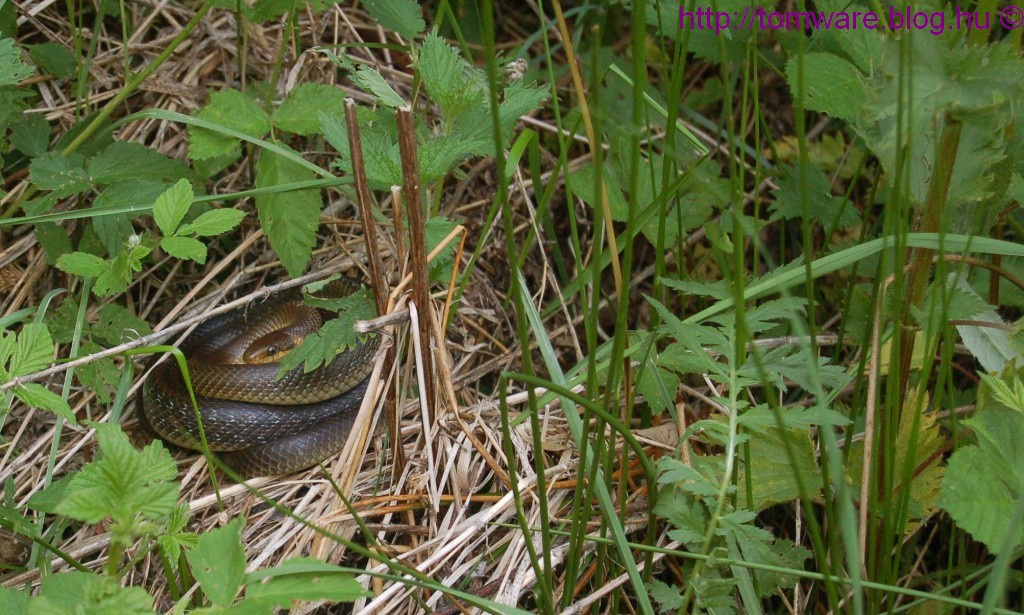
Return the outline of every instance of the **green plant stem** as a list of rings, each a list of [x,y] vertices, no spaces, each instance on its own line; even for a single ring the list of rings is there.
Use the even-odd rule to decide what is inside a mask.
[[[131,95],[177,48],[191,33],[198,25],[206,14],[213,6],[216,0],[205,0],[202,6],[162,52],[149,64],[132,77],[118,93],[115,97],[111,99],[78,136],[62,150],[61,155],[66,156],[71,154],[86,141],[111,116],[115,109]]]

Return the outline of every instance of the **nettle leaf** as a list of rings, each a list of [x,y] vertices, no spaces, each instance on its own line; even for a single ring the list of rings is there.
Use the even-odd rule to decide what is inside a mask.
[[[306,301],[311,306],[338,311],[338,318],[326,321],[316,333],[307,336],[299,346],[293,350],[282,360],[278,373],[278,378],[303,363],[304,372],[308,373],[333,360],[341,353],[356,346],[360,337],[354,330],[355,321],[370,319],[376,316],[376,308],[368,289],[364,288],[361,292],[356,292],[339,299],[324,299],[309,297]]]
[[[23,62],[20,50],[16,47],[13,38],[0,39],[0,86],[16,85],[24,79],[32,75],[34,71],[32,67]]]
[[[173,235],[194,201],[194,193],[191,185],[186,179],[182,179],[165,191],[157,198],[153,208],[153,217],[161,232],[166,236]]]
[[[186,555],[194,576],[211,602],[220,606],[228,606],[238,593],[245,577],[246,556],[241,540],[246,521],[241,517],[237,517],[225,526],[206,532],[199,537],[196,548]]]
[[[522,82],[515,82],[504,89],[504,99],[499,106],[499,117],[504,141],[501,146],[507,146],[511,139],[512,133],[521,116],[538,109],[542,103],[548,98],[548,91],[544,88],[531,84],[526,84]]]
[[[363,0],[362,4],[371,18],[386,29],[394,31],[406,39],[411,40],[426,29],[426,25],[422,17],[422,10],[415,0]]]
[[[290,275],[296,277],[302,274],[308,264],[316,239],[322,202],[319,192],[315,190],[302,190],[286,193],[258,194],[255,200],[260,221],[272,246]],[[264,150],[260,156],[257,167],[256,188],[270,187],[282,184],[312,180],[313,176],[310,170],[272,152]]]
[[[68,403],[59,395],[51,391],[41,384],[30,382],[25,382],[12,389],[15,396],[30,407],[43,409],[54,413],[62,417],[71,424],[76,425],[77,421]]]
[[[466,110],[472,107],[485,104],[484,92],[471,86],[475,85],[464,75],[471,69],[457,52],[435,33],[431,33],[426,38],[420,50],[417,67],[424,85],[431,99],[437,103],[446,121],[451,122]]]
[[[273,117],[273,124],[283,130],[305,136],[319,133],[321,128],[317,113],[334,111],[343,112],[346,95],[339,89],[333,86],[323,84],[305,83],[292,90],[284,101],[275,111]]]
[[[171,181],[187,178],[190,174],[189,169],[182,161],[166,157],[155,150],[136,143],[115,141],[89,161],[87,169],[91,181],[99,185],[106,185],[134,179],[164,180]]]
[[[45,576],[42,580],[39,596],[32,599],[28,612],[34,614],[83,613],[115,613],[126,615],[149,615],[153,613],[153,599],[142,587],[121,587],[118,577],[73,571]]]
[[[175,258],[193,260],[201,264],[205,264],[207,256],[207,249],[205,244],[193,238],[177,236],[165,237],[160,240],[160,246],[169,254]]]
[[[234,88],[211,93],[210,102],[196,114],[199,118],[254,137],[261,137],[270,131],[271,124],[266,112],[252,99]],[[194,160],[203,160],[237,152],[239,143],[239,139],[202,128],[189,126],[190,158]]]
[[[288,607],[294,599],[313,602],[324,600],[335,602],[348,602],[373,595],[356,582],[350,573],[344,571],[337,567],[312,558],[292,558],[273,568],[255,571],[246,576],[246,599],[269,603],[281,607]],[[265,583],[258,582],[267,578],[271,579]]]
[[[973,417],[964,422],[973,429],[978,441],[977,445],[961,446],[949,460],[938,501],[938,505],[950,514],[956,524],[984,544],[994,553],[1002,552],[1005,540],[1009,539],[1008,548],[1012,551],[1024,544],[1024,527],[1013,523],[1015,503],[1024,497],[1024,441],[1024,413],[1019,409],[1008,407],[997,401],[983,385],[979,392],[977,409]],[[1006,380],[1020,376],[1004,373],[1001,378]]]
[[[865,85],[860,74],[854,65],[838,56],[829,53],[811,52],[803,55],[803,68],[804,106],[809,110],[823,112],[837,118],[849,120],[854,119],[860,110],[866,96]],[[797,75],[799,58],[794,57],[787,63],[786,70],[787,80],[794,98],[798,95]]]
[[[40,189],[54,191],[59,198],[65,198],[83,191],[90,187],[88,175],[82,165],[85,158],[77,153],[66,157],[57,152],[49,152],[32,160],[29,166],[30,179]]]
[[[353,83],[366,92],[374,96],[378,102],[388,107],[395,108],[399,108],[407,105],[407,102],[390,86],[379,72],[373,69],[362,67],[349,77]]]
[[[205,212],[196,218],[193,222],[185,224],[178,229],[178,235],[194,234],[201,237],[221,235],[232,230],[240,224],[246,213],[240,210],[229,208],[217,209]]]
[[[118,425],[105,423],[89,423],[95,428],[100,455],[71,478],[67,486],[66,497],[56,508],[57,512],[85,522],[94,524],[108,517],[123,525],[131,525],[138,516],[153,520],[166,519],[177,504],[178,484],[173,482],[177,475],[177,467],[172,457],[159,441],[154,441],[141,451],[136,451]]]

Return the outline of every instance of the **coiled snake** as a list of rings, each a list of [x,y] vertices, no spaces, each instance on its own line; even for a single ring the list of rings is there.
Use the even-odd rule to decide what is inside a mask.
[[[280,359],[306,335],[318,329],[329,313],[304,305],[299,288],[275,294],[258,305],[243,307],[205,321],[189,337],[180,348],[186,357],[209,448],[240,475],[253,476],[288,473],[309,467],[342,449],[367,387],[366,382],[379,341],[375,335],[336,356],[331,363],[305,374],[301,365],[275,381]],[[157,365],[143,387],[143,419],[160,437],[180,446],[200,450],[200,437],[194,411],[178,365],[173,359]],[[343,277],[328,284],[318,295],[325,298],[339,298],[359,290],[360,282]]]

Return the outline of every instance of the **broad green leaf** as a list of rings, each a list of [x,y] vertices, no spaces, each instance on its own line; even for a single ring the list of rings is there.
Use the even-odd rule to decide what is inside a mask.
[[[59,78],[67,78],[73,76],[76,66],[74,55],[60,43],[43,43],[41,44],[27,46],[29,55],[39,68]]]
[[[596,209],[603,207],[601,193],[597,190],[594,164],[588,164],[569,176],[569,181],[572,191],[587,204]],[[608,197],[608,202],[612,218],[616,221],[623,221],[627,220],[628,206],[622,190],[609,172],[605,170],[603,174],[603,187]]]
[[[811,52],[803,55],[803,66],[804,106],[809,110],[823,112],[840,119],[852,120],[861,109],[866,95],[864,82],[854,65],[838,56],[829,53]],[[787,80],[794,98],[797,97],[797,74],[799,58],[794,57],[787,63],[786,70]]]
[[[273,117],[273,122],[278,128],[304,136],[320,133],[320,123],[318,117],[318,112],[330,113],[332,112],[343,113],[345,97],[344,92],[336,87],[323,84],[305,83],[292,90],[286,99],[275,111]]]
[[[261,137],[270,131],[271,125],[266,113],[254,100],[237,90],[228,89],[212,93],[208,104],[197,114],[198,118],[256,137]],[[239,142],[236,138],[199,127],[189,127],[190,145],[190,159],[201,160],[236,152]]]
[[[98,214],[92,218],[93,228],[111,257],[120,254],[125,244],[125,239],[135,233],[132,222],[136,215],[130,212],[107,214],[103,211],[127,206],[140,209],[151,206],[169,186],[164,182],[150,179],[134,178],[107,185],[94,201],[92,208]]]
[[[50,135],[50,125],[41,114],[29,114],[22,117],[22,121],[12,123],[10,127],[11,131],[10,142],[15,148],[31,157],[37,157],[47,152]]]
[[[103,305],[99,310],[97,322],[89,328],[89,332],[93,339],[114,346],[125,342],[132,338],[138,338],[152,333],[152,329],[146,321],[136,316],[128,309],[115,303]]]
[[[195,549],[186,555],[193,574],[207,596],[215,605],[226,606],[230,604],[238,593],[245,576],[246,556],[241,542],[245,521],[243,517],[237,517],[223,527],[208,531],[200,536]]]
[[[201,264],[205,264],[207,256],[207,250],[206,245],[199,241],[189,237],[174,236],[161,238],[160,245],[167,253],[176,258],[193,260]]]
[[[359,88],[372,95],[383,105],[394,108],[400,108],[408,104],[385,80],[381,74],[375,70],[363,67],[356,71],[350,78]]]
[[[51,391],[39,383],[31,382],[25,382],[14,388],[14,395],[30,407],[43,409],[57,414],[73,425],[77,425],[77,421],[68,403],[59,395]]]
[[[49,331],[44,324],[30,323],[25,325],[17,336],[11,357],[10,372],[14,377],[29,374],[44,369],[49,366],[53,359],[54,345]]]
[[[66,157],[56,152],[50,152],[36,158],[30,163],[29,168],[31,181],[40,189],[54,191],[60,199],[82,192],[90,187],[87,172],[82,168],[83,156],[76,154]]]
[[[154,613],[153,606],[153,598],[141,587],[121,587],[116,577],[75,571],[48,575],[41,580],[40,594],[30,602],[29,611],[30,615],[64,615],[72,613],[86,615],[97,615],[111,613],[122,615],[146,615]]]
[[[995,553],[1001,552],[1005,536],[1010,536],[1010,549],[1019,548],[1024,542],[1024,527],[1012,523],[1016,502],[1024,496],[1024,424],[1024,412],[1005,406],[992,397],[983,386],[975,415],[964,422],[973,429],[978,441],[977,445],[961,446],[949,460],[938,504],[949,513],[957,525],[965,530]]]
[[[338,355],[356,345],[359,338],[354,329],[355,321],[376,317],[374,302],[367,291],[352,294],[339,300],[310,300],[312,305],[329,309],[335,306],[339,307],[339,317],[326,321],[316,333],[306,336],[302,343],[288,354],[281,362],[278,375],[282,375],[300,365],[304,365],[304,372],[308,373],[320,366],[333,360]]]
[[[103,259],[94,255],[82,252],[73,252],[59,257],[56,264],[57,268],[67,273],[84,277],[90,277],[95,278],[107,271],[110,267],[109,263]]]
[[[769,207],[772,213],[770,221],[785,219],[802,220],[806,215],[808,219],[816,221],[826,229],[851,227],[860,223],[860,216],[853,204],[840,197],[833,196],[828,178],[820,168],[812,165],[806,168],[806,213],[802,198],[800,169],[796,167],[786,167],[784,174],[777,182],[778,188],[772,192],[775,199]]]
[[[104,296],[116,294],[124,291],[131,282],[133,274],[142,270],[142,260],[153,250],[150,245],[134,242],[130,240],[124,249],[110,263],[109,269],[98,276],[93,289],[96,296]]]
[[[464,111],[474,105],[485,105],[485,99],[482,91],[475,86],[467,76],[470,68],[454,49],[435,33],[430,33],[424,41],[417,62],[417,68],[430,98],[437,103],[446,121],[451,122]]]
[[[256,195],[256,204],[260,220],[271,244],[290,275],[297,277],[305,270],[315,243],[322,203],[319,191],[305,190],[286,193]],[[309,170],[269,151],[263,151],[258,162],[256,188],[310,180],[314,177]]]
[[[66,497],[57,507],[58,512],[80,520],[95,524],[107,517],[124,527],[134,527],[139,517],[154,520],[166,519],[176,506],[178,486],[173,480],[178,474],[174,460],[159,441],[152,442],[141,451],[135,450],[118,424],[90,423],[95,429],[100,451],[99,457],[87,465],[69,480]]]
[[[956,328],[964,344],[986,371],[998,373],[1002,371],[1010,361],[1016,360],[1020,365],[1021,361],[1020,352],[1016,349],[1009,332],[999,314],[978,295],[963,278],[951,273],[950,282],[956,282],[955,289],[977,300],[980,304],[974,313],[963,317],[951,314],[948,318],[990,323],[994,326],[986,326],[958,324]]]
[[[372,18],[380,25],[399,34],[407,40],[412,40],[427,27],[422,17],[422,10],[415,0],[363,0],[363,6]]]
[[[34,72],[32,68],[22,61],[20,51],[15,45],[13,39],[9,38],[0,39],[0,86],[15,85],[24,79],[30,76]]]
[[[165,237],[173,235],[192,204],[194,197],[194,193],[188,180],[182,179],[169,188],[157,198],[153,208],[153,217],[159,228]]]
[[[178,234],[184,235],[193,233],[200,237],[220,235],[232,230],[239,225],[241,221],[246,215],[244,211],[230,208],[209,210],[196,218],[193,222],[185,224],[178,229]]]
[[[132,179],[143,179],[159,181],[173,181],[186,178],[190,173],[188,168],[182,161],[168,158],[155,150],[136,143],[120,141],[115,141],[89,161],[87,168],[91,181],[99,185],[108,185]]]
[[[758,512],[774,504],[789,502],[799,497],[797,478],[799,476],[813,499],[822,487],[820,472],[816,459],[815,449],[807,431],[788,430],[784,433],[776,428],[768,428],[762,431],[750,433],[749,449],[751,467],[742,469],[738,478],[740,505],[749,507]],[[745,477],[747,472],[753,473],[753,502],[746,502]],[[788,440],[795,459],[796,466],[791,465],[783,438]]]
[[[42,247],[46,254],[46,263],[52,266],[56,266],[59,258],[72,252],[73,248],[67,232],[61,227],[54,223],[46,222],[35,224],[36,234],[36,239]]]
[[[5,612],[9,615],[29,615],[29,603],[30,595],[28,591],[22,591],[11,588],[4,588],[0,587],[0,604],[4,605]]]

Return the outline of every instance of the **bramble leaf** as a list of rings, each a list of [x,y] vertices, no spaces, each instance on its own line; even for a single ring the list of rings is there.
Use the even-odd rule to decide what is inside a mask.
[[[296,277],[304,271],[309,261],[316,239],[322,202],[319,192],[315,190],[302,190],[286,193],[259,194],[255,198],[260,221],[272,246],[290,275]],[[259,158],[256,187],[259,188],[314,179],[310,170],[270,151],[263,151]]]

